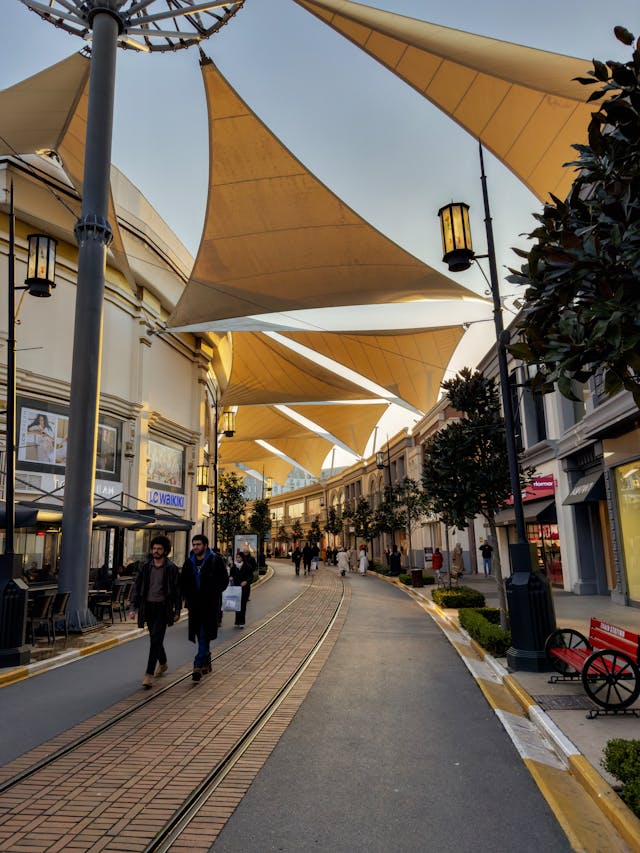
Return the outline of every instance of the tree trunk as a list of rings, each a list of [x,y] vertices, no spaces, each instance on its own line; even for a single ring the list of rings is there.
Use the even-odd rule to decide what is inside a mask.
[[[500,623],[503,630],[508,630],[507,604],[505,588],[502,573],[502,569],[499,549],[498,545],[497,530],[494,517],[489,517],[488,520],[494,550],[492,556],[492,571],[495,581],[498,593],[500,616]]]

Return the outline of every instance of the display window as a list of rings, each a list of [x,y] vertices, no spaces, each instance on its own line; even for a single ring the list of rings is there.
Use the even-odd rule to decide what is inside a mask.
[[[640,601],[640,460],[633,462],[615,468],[615,480],[617,495],[621,539],[625,565],[629,598],[635,601]]]
[[[561,552],[558,528],[558,524],[527,523],[526,528],[528,542],[536,546],[538,566],[539,570],[544,572],[551,583],[556,586],[564,586]]]

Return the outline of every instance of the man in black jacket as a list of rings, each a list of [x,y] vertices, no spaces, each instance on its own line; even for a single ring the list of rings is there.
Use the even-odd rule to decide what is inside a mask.
[[[220,554],[209,549],[207,537],[198,533],[192,539],[192,550],[182,569],[182,592],[189,612],[188,621],[188,639],[199,644],[194,661],[192,676],[193,681],[199,682],[202,675],[211,672],[211,663],[210,642],[217,637],[221,597],[223,591],[228,586],[229,578],[225,562]]]
[[[142,564],[137,574],[131,600],[130,617],[134,618],[137,609],[137,621],[140,628],[147,624],[150,638],[150,648],[147,666],[142,686],[146,689],[152,688],[154,674],[161,677],[168,668],[166,652],[163,645],[166,628],[172,625],[180,613],[181,601],[178,567],[170,560],[171,542],[166,536],[156,536],[151,541],[151,558]]]

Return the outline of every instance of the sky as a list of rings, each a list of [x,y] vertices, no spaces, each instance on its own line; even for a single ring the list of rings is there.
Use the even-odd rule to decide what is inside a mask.
[[[336,194],[380,231],[444,275],[437,209],[453,199],[471,205],[471,223],[476,251],[483,252],[484,232],[477,143],[433,105],[345,39],[290,0],[247,0],[231,22],[201,46],[245,101],[297,157]],[[208,171],[207,115],[197,47],[168,54],[145,54],[120,50],[118,57],[112,160],[139,188],[195,257],[205,212]],[[629,59],[629,51],[613,37],[613,26],[620,24],[640,35],[640,5],[637,0],[616,0],[615,5],[588,0],[539,0],[535,5],[511,0],[459,0],[454,4],[425,0],[371,0],[367,5],[461,30],[586,59]],[[80,50],[85,43],[45,22],[17,0],[0,0],[0,89],[5,88]],[[511,247],[527,245],[524,235],[535,227],[531,214],[541,208],[536,198],[489,153],[485,158],[499,273],[503,279],[507,267],[518,264]],[[480,357],[490,348],[494,334],[492,322],[472,322],[450,373]],[[455,280],[483,296],[488,285],[474,267]],[[407,419],[392,411],[378,432],[394,434]],[[514,294],[514,288],[502,280],[502,294]]]

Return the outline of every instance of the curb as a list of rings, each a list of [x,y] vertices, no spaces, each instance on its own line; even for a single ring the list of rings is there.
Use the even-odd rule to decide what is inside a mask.
[[[514,677],[494,658],[474,640],[469,637],[470,643],[480,658],[492,668],[529,719],[552,744],[557,755],[568,764],[571,773],[632,850],[640,850],[640,819],[631,811],[608,783]],[[432,609],[443,619],[467,636],[465,631],[446,611],[433,602],[429,596],[392,578],[378,575],[383,580],[401,588],[411,597],[419,599]]]

